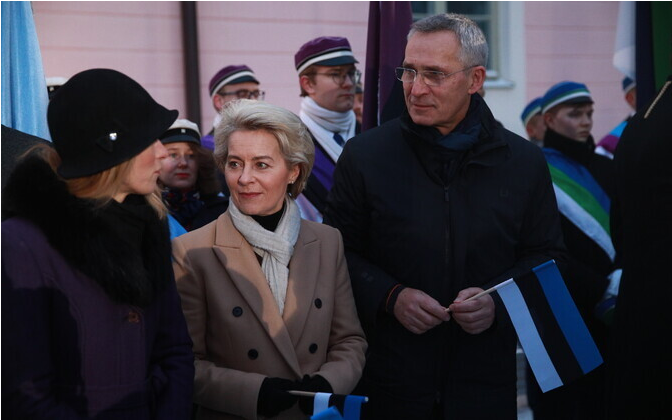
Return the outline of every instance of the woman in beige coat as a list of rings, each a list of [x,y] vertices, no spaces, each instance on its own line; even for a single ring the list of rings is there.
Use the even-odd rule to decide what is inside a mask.
[[[296,402],[298,398],[286,391],[293,390],[347,394],[356,386],[363,368],[366,343],[355,309],[340,233],[333,228],[301,219],[294,199],[305,187],[314,159],[314,147],[310,134],[297,117],[287,110],[260,101],[240,100],[225,108],[216,131],[215,158],[223,171],[231,194],[229,209],[214,222],[173,240],[174,268],[183,308],[194,345],[196,371],[194,401],[198,406],[198,419],[273,418],[306,419],[313,401]]]

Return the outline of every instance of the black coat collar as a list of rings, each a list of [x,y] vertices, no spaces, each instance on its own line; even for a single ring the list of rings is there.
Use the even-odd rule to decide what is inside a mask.
[[[581,142],[562,135],[548,128],[544,138],[544,147],[554,149],[562,153],[566,156],[576,161],[585,166],[588,166],[594,155],[595,144],[592,136],[589,137],[586,142]]]
[[[446,180],[450,181],[456,175],[458,170],[468,165],[473,164],[485,166],[493,166],[507,159],[510,154],[503,132],[504,128],[495,119],[484,100],[477,94],[473,94],[471,101],[468,116],[470,120],[480,121],[480,130],[477,142],[469,149],[460,153],[447,154],[442,152],[442,147],[437,145],[437,140],[444,136],[436,128],[429,126],[424,126],[414,123],[407,110],[404,110],[400,118],[400,124],[403,136],[412,148],[428,174],[434,181],[440,184],[447,184]],[[445,175],[446,170],[441,155],[458,160],[459,169],[454,165],[449,175]]]
[[[172,278],[169,237],[166,222],[161,220],[141,196],[130,196],[122,205],[113,201],[103,206],[92,200],[78,198],[69,193],[66,185],[41,157],[31,156],[16,167],[3,191],[3,220],[9,217],[23,217],[38,226],[52,246],[73,266],[99,284],[113,301],[140,306],[147,306]]]

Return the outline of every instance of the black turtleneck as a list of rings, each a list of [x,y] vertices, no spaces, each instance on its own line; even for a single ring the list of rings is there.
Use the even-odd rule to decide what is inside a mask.
[[[270,215],[263,216],[259,215],[250,216],[265,229],[271,231],[275,231],[284,212],[285,206],[284,202],[282,208],[277,212]]]
[[[576,161],[584,166],[588,167],[595,154],[595,145],[593,137],[591,136],[584,142],[578,141],[558,133],[549,128],[547,128],[544,140],[544,147],[555,149],[562,153],[566,156]]]

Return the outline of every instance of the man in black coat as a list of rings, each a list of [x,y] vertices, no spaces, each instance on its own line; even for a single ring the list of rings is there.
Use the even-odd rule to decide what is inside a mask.
[[[397,69],[397,76],[403,83],[407,111],[401,117],[362,134],[347,143],[337,165],[325,215],[325,222],[340,229],[343,235],[347,260],[360,319],[365,329],[370,349],[359,392],[370,397],[363,416],[379,419],[516,419],[516,396],[516,335],[501,302],[497,296],[487,295],[468,302],[462,301],[497,283],[524,272],[561,254],[563,248],[558,211],[547,167],[540,149],[497,124],[483,99],[476,93],[484,82],[488,47],[482,32],[474,22],[460,15],[447,14],[430,17],[413,24],[405,53],[403,68]]]
[[[669,121],[672,114],[672,76],[667,81],[652,103],[645,107],[632,118],[623,132],[615,153],[616,179],[616,194],[612,211],[612,230],[616,231],[614,238],[615,246],[623,255],[623,273],[616,308],[612,354],[607,366],[611,397],[607,406],[608,419],[663,418],[672,415],[672,346],[669,339],[672,323],[672,314],[669,303],[672,292],[672,277],[670,267],[672,252],[672,138]]]

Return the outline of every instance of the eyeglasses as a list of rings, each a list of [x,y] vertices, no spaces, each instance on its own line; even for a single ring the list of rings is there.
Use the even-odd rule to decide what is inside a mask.
[[[404,83],[413,83],[417,80],[417,75],[420,74],[424,82],[428,86],[433,87],[440,86],[444,80],[451,76],[477,66],[470,66],[452,73],[448,73],[437,71],[422,71],[418,72],[417,70],[401,67],[395,68],[395,74],[398,80],[402,81]]]
[[[346,80],[346,76],[351,82],[351,83],[355,84],[359,83],[361,76],[361,72],[358,70],[351,70],[346,73],[333,72],[325,73],[314,73],[312,74],[327,76],[331,77],[335,84],[339,86],[343,85]]]
[[[226,96],[235,95],[239,99],[254,99],[263,100],[265,96],[265,92],[260,90],[255,90],[251,91],[246,89],[240,89],[240,90],[229,92],[217,93],[221,96]]]

